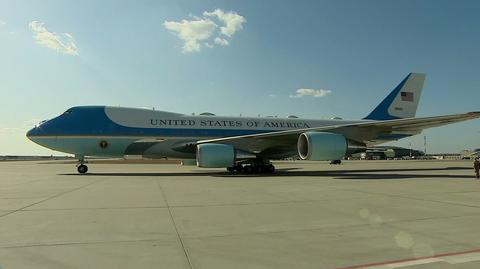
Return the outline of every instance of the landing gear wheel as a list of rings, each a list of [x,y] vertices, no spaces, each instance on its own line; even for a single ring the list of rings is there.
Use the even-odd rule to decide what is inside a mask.
[[[243,171],[247,174],[251,174],[253,171],[253,167],[250,165],[248,165],[244,167]]]
[[[234,171],[240,173],[242,173],[244,170],[243,166],[239,165],[238,165],[234,167]]]
[[[228,167],[226,168],[228,172],[234,172],[235,171],[235,167]]]
[[[264,173],[266,170],[265,166],[261,165],[262,166],[258,166],[254,167],[254,172],[260,174]]]
[[[275,171],[275,167],[271,164],[269,165],[267,165],[266,168],[267,172],[270,173],[274,173]]]
[[[78,173],[83,174],[84,174],[88,171],[88,167],[86,165],[82,164],[78,166],[77,169]]]

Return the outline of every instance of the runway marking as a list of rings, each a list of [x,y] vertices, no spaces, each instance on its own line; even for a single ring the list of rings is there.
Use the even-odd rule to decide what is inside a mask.
[[[451,264],[456,264],[469,262],[476,261],[480,261],[480,248],[457,252],[452,252],[423,257],[403,259],[388,261],[357,265],[350,266],[337,268],[335,269],[358,269],[362,268],[367,269],[390,269],[399,268],[431,263],[440,262],[445,262]]]

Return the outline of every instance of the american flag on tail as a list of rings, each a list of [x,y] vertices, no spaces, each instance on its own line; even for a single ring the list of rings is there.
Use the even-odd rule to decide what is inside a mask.
[[[401,92],[401,99],[402,101],[406,101],[413,102],[414,100],[413,92]]]

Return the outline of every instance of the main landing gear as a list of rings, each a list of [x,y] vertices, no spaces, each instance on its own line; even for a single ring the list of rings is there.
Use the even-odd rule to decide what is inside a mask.
[[[235,164],[235,166],[229,167],[228,166],[227,171],[234,173],[257,174],[266,173],[274,173],[275,169],[274,165],[268,162],[258,161],[248,161],[246,162],[239,162]]]
[[[79,160],[79,163],[77,165],[77,169],[78,173],[83,174],[85,174],[88,170],[88,166],[84,164],[87,163],[85,160],[84,156],[77,156]]]

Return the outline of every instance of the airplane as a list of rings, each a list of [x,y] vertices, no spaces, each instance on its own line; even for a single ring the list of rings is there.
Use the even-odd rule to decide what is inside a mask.
[[[140,155],[147,158],[159,158],[163,157],[196,160],[197,167],[212,168],[226,168],[229,172],[246,173],[272,173],[276,169],[270,161],[296,156],[303,160],[323,161],[328,160],[337,160],[354,153],[364,151],[368,147],[418,134],[424,129],[472,119],[480,117],[480,112],[473,112],[441,116],[415,118],[416,113],[426,75],[421,73],[409,73],[369,115],[360,120],[349,120],[337,119],[323,120],[294,118],[246,117],[222,117],[211,114],[187,115],[150,109],[104,106],[79,106],[70,108],[60,115],[50,120],[42,122],[27,132],[26,136],[35,143],[53,150],[74,154],[78,161],[77,170],[81,175],[88,171],[86,157],[123,157],[127,155]]]

